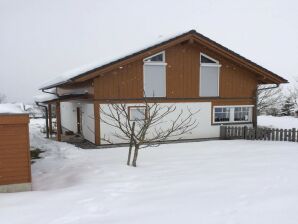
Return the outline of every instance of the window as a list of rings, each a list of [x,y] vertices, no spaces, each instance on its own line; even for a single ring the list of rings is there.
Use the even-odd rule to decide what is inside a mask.
[[[144,106],[134,106],[132,107],[128,107],[128,113],[130,122],[131,121],[136,121],[145,120],[147,116],[146,111],[146,107]]]
[[[235,107],[234,114],[234,121],[249,121],[249,109],[251,108],[245,107]]]
[[[253,106],[249,105],[247,106],[218,106],[214,107],[214,111],[213,122],[216,123],[228,123],[233,122],[231,123],[244,122],[252,122],[252,110]]]
[[[220,66],[221,66],[218,61],[204,54],[201,54],[200,57],[200,96],[205,97],[214,97],[219,96],[219,80]]]
[[[215,117],[214,121],[217,122],[229,122],[230,120],[230,108],[227,108],[221,107],[219,108],[215,108]]]
[[[165,52],[161,52],[157,54],[156,54],[145,59],[144,60],[143,73],[144,71],[144,96],[147,97],[165,97],[166,95],[166,69],[165,56]]]
[[[144,62],[164,62],[164,52],[160,52],[162,53],[159,53],[148,58],[144,59]]]

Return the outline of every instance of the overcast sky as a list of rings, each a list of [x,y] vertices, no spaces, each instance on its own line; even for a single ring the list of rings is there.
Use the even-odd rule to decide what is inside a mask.
[[[66,72],[100,60],[102,43],[103,39],[105,47],[121,41],[124,45],[126,40],[133,38],[138,39],[138,34],[163,35],[193,29],[280,75],[292,81],[294,77],[298,77],[298,0],[251,0],[247,1],[233,0],[182,0],[145,0],[36,0],[0,0],[0,92],[7,95],[9,101],[33,102],[33,97],[39,93],[38,88],[41,84]]]

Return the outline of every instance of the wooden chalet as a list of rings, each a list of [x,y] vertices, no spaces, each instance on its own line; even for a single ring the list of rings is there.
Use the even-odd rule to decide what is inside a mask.
[[[101,140],[103,136],[111,136],[115,130],[100,121],[101,117],[100,109],[111,103],[125,103],[132,114],[136,115],[145,99],[163,104],[176,104],[178,108],[185,109],[186,107],[200,110],[197,116],[199,123],[198,127],[183,139],[215,138],[219,137],[221,125],[250,126],[257,126],[256,112],[257,94],[257,86],[263,84],[273,84],[277,86],[288,81],[284,78],[264,68],[193,30],[187,32],[156,44],[119,59],[115,54],[115,60],[90,69],[80,73],[74,74],[70,77],[44,85],[40,90],[54,94],[55,98],[48,100],[41,100],[48,108],[48,112],[50,116],[54,104],[57,118],[57,139],[60,140],[65,133],[79,134],[89,141],[97,145],[109,144]],[[52,131],[52,119],[49,115],[49,130]]]

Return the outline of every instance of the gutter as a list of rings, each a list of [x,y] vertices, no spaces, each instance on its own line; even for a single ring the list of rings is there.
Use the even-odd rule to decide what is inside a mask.
[[[56,93],[45,91],[45,89],[41,89],[43,93],[46,93],[56,95],[59,99],[60,96],[57,92],[57,87],[56,89]]]
[[[277,88],[281,85],[279,84],[274,84],[277,86],[268,87],[260,89],[257,89],[257,93],[259,91],[273,89]]]

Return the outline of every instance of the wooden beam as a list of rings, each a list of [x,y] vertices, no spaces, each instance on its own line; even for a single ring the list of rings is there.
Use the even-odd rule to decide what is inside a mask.
[[[254,90],[255,94],[254,104],[253,113],[253,127],[256,128],[257,128],[257,123],[258,125],[257,121],[258,109],[257,110],[258,102],[258,88],[256,88],[255,92]]]
[[[61,141],[61,135],[62,131],[61,124],[61,114],[60,107],[60,103],[58,100],[56,103],[56,115],[57,131],[57,141]]]
[[[136,53],[125,58],[87,72],[74,80],[73,83],[81,82],[98,77],[102,74],[107,73],[119,67],[124,66],[132,62],[149,56],[153,54],[167,49],[168,48],[176,45],[183,42],[195,42],[206,47],[214,52],[231,60],[251,71],[269,78],[272,82],[277,83],[282,83],[284,82],[283,78],[278,76],[272,72],[242,57],[218,44],[207,39],[194,34],[188,34],[181,37],[160,45],[154,46],[152,48],[143,50],[143,51]]]
[[[95,143],[96,145],[100,145],[100,105],[98,101],[94,101],[94,114],[95,130],[94,132],[95,136]]]
[[[52,128],[52,105],[50,102],[48,105],[48,112],[49,126],[49,133],[52,138],[53,129]]]
[[[223,47],[213,43],[208,40],[205,39],[197,36],[193,36],[194,40],[198,43],[208,48],[225,57],[226,57],[249,70],[253,71],[258,74],[261,74],[265,77],[267,77],[271,78],[274,82],[278,83],[282,83],[281,79],[283,78],[281,77],[274,77],[277,75],[267,70],[252,62],[249,62],[248,60],[238,56],[230,51],[225,49],[223,49]]]

